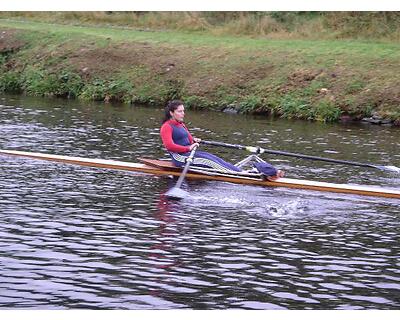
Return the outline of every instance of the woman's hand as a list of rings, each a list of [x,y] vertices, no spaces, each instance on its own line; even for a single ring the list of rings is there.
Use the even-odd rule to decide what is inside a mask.
[[[190,145],[190,151],[191,151],[194,149],[192,148],[199,147],[199,143],[195,142],[197,143],[192,143],[194,144]]]
[[[196,143],[200,143],[201,141],[201,139],[199,138],[193,137],[194,142]]]

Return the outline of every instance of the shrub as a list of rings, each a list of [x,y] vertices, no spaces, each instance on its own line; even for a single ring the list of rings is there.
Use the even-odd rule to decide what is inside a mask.
[[[100,79],[96,79],[92,82],[87,84],[83,87],[79,96],[82,100],[109,101],[121,101],[127,103],[131,103],[133,98],[133,87],[130,81],[125,79],[107,80]]]
[[[52,74],[48,74],[44,71],[39,69],[35,69],[34,67],[29,67],[24,71],[23,87],[24,91],[28,94],[32,95],[47,96],[53,95],[57,90],[57,80],[56,76]]]
[[[129,80],[125,79],[119,79],[115,80],[112,80],[107,84],[106,89],[106,93],[107,99],[109,99],[117,101],[122,101],[127,103],[131,103],[131,98],[133,90],[133,86]]]
[[[79,96],[84,85],[83,82],[82,78],[77,74],[73,72],[67,71],[66,71],[57,77],[58,87],[55,93],[58,96],[62,96],[70,98],[74,98]]]
[[[79,97],[83,99],[84,100],[92,100],[99,101],[104,100],[106,93],[106,84],[104,80],[97,79],[90,83],[85,85],[82,90]]]
[[[333,122],[338,120],[340,115],[341,115],[341,109],[336,106],[332,101],[324,100],[320,100],[314,107],[314,120],[326,122]]]
[[[243,101],[239,103],[240,111],[244,113],[251,112],[262,107],[262,100],[260,97],[253,95],[248,95],[250,96],[246,96]]]
[[[207,107],[209,104],[205,98],[200,96],[189,96],[183,98],[186,106],[191,109],[201,109]]]
[[[312,108],[308,102],[295,96],[289,94],[284,96],[281,100],[279,104],[278,111],[284,118],[301,118],[305,119],[310,120],[314,119]]]
[[[20,93],[22,90],[22,85],[21,81],[20,76],[18,73],[10,71],[11,72],[6,72],[1,74],[0,77],[0,91],[5,92]]]

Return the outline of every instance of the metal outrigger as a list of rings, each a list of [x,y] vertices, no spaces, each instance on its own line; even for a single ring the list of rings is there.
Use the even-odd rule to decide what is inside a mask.
[[[257,154],[253,154],[248,156],[234,165],[240,168],[242,168],[244,166],[251,164],[252,162],[256,162],[260,163],[261,162],[265,162],[264,160],[260,158]]]

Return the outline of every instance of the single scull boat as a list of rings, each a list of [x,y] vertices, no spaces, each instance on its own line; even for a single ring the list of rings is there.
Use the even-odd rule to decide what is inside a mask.
[[[233,183],[242,184],[257,185],[267,187],[281,187],[312,190],[328,192],[343,193],[370,196],[392,198],[396,198],[400,199],[400,190],[379,187],[329,183],[297,179],[283,178],[273,181],[263,179],[261,175],[257,174],[244,173],[228,174],[210,170],[202,170],[190,168],[185,177],[189,179],[223,181]],[[87,158],[66,156],[47,154],[10,150],[0,150],[1,154],[26,157],[44,160],[53,161],[84,166],[123,170],[163,176],[181,176],[181,169],[174,166],[170,161],[147,159],[140,159],[141,163],[137,163],[109,160]]]

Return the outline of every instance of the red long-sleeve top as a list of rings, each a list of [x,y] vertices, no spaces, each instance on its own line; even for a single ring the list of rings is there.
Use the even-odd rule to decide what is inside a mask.
[[[168,151],[171,152],[181,153],[185,153],[190,151],[190,145],[194,143],[194,139],[184,124],[184,123],[176,121],[171,119],[165,122],[160,129],[160,133],[163,144]]]

